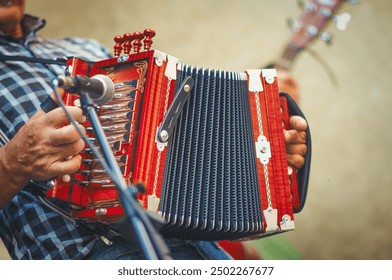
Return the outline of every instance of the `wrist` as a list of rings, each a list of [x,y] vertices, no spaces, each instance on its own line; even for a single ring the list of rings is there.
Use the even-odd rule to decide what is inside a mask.
[[[11,191],[18,192],[22,188],[29,182],[29,178],[20,173],[19,169],[12,165],[13,160],[9,158],[9,153],[8,155],[7,150],[9,144],[8,144],[0,148],[0,188],[5,188]]]

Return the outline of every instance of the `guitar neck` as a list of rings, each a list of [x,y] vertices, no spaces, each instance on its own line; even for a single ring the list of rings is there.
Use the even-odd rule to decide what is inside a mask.
[[[282,54],[281,56],[275,64],[274,67],[279,70],[283,70],[288,71],[290,70],[292,66],[294,61],[297,57],[300,52],[301,52],[302,48],[297,47],[289,44],[285,49]]]
[[[279,59],[275,64],[275,68],[283,70],[290,70],[295,60],[300,52],[305,49],[316,39],[320,37],[325,40],[330,36],[322,36],[322,32],[326,25],[333,17],[336,11],[343,2],[343,0],[308,0],[303,7],[303,12],[299,19],[294,21],[291,26],[292,30],[290,41]],[[341,22],[336,22],[337,26],[346,24],[347,19],[342,18]]]

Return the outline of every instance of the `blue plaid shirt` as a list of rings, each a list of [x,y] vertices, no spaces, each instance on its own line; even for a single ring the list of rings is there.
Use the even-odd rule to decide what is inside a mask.
[[[0,211],[0,235],[12,258],[17,259],[81,259],[86,256],[99,238],[100,234],[85,227],[52,210],[55,205],[48,204],[47,200],[40,198],[38,194],[40,188],[46,188],[45,184],[41,182],[39,187],[32,185],[25,188],[9,203]],[[54,65],[15,61],[0,61],[0,129],[10,140],[37,110],[44,99],[51,91],[50,83],[53,78],[64,73],[64,67],[60,65]],[[63,58],[67,56],[74,56],[90,60],[98,60],[106,58],[110,55],[108,51],[96,41],[77,38],[53,39],[44,39],[36,36],[36,32],[45,26],[45,21],[32,16],[26,15],[23,20],[25,36],[22,40],[15,40],[0,33],[0,55],[19,56],[49,59]]]
[[[143,257],[138,246],[126,243],[111,229],[100,223],[88,224],[72,220],[67,214],[67,206],[55,204],[44,197],[43,193],[47,187],[45,182],[35,182],[28,185],[5,206],[0,210],[0,236],[13,259],[139,259]],[[56,65],[15,61],[0,61],[0,134],[0,146],[4,144],[3,140],[7,138],[11,139],[37,110],[42,102],[52,90],[49,83],[57,76],[64,74],[65,67]],[[36,32],[45,26],[45,21],[32,16],[26,15],[23,21],[26,37],[22,40],[17,41],[0,33],[0,55],[31,57],[49,59],[62,58],[66,56],[73,56],[92,61],[106,58],[111,55],[103,46],[93,40],[74,38],[59,39],[53,40],[36,37]],[[228,255],[214,242],[165,239],[174,259],[231,259]],[[108,238],[113,241],[111,246],[106,246]]]

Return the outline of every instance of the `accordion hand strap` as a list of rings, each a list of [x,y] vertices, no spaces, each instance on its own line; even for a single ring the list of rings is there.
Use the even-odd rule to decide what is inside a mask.
[[[308,126],[306,131],[307,139],[306,137],[307,152],[305,158],[305,162],[303,168],[299,169],[297,174],[298,184],[300,199],[300,208],[295,210],[295,214],[296,213],[300,212],[304,206],[307,194],[311,163],[312,145],[310,129],[308,121]],[[284,96],[286,98],[289,110],[290,115],[296,115],[304,118],[307,122],[306,118],[301,110],[292,97],[286,93],[280,93],[280,96]]]

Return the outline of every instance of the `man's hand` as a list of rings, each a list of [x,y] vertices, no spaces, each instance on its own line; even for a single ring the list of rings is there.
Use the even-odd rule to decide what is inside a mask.
[[[292,166],[298,169],[304,165],[306,152],[307,152],[306,139],[306,134],[307,124],[305,120],[301,117],[297,116],[290,116],[290,125],[291,129],[284,131],[286,145],[287,157],[289,166]],[[281,70],[277,72],[278,74],[279,91],[289,94],[293,99],[297,104],[300,96],[297,83],[291,75],[285,71]]]
[[[77,154],[83,149],[85,144],[78,133],[75,127],[71,124],[62,108],[57,108],[45,114],[41,109],[21,128],[8,144],[0,149],[0,207],[3,205],[11,198],[32,179],[41,180],[55,177],[76,172],[80,168],[81,162],[81,156]],[[81,123],[86,121],[81,109],[73,106],[68,106],[67,109],[77,122]],[[83,126],[79,124],[80,130],[85,131]]]
[[[306,135],[307,123],[302,117],[296,116],[290,116],[290,126],[292,129],[284,131],[288,164],[298,169],[304,165],[306,152],[307,152],[306,139]]]
[[[62,108],[57,108],[45,114],[37,116],[33,116],[18,132],[12,141],[4,147],[5,158],[8,159],[9,171],[16,170],[19,177],[27,180],[34,179],[42,180],[65,174],[73,173],[79,169],[81,161],[81,157],[77,155],[84,147],[84,142],[81,138],[72,124],[66,125],[69,121]],[[81,109],[69,106],[67,109],[74,118],[79,122],[83,122],[85,118],[82,113]],[[79,125],[82,130],[85,128],[81,125]]]

